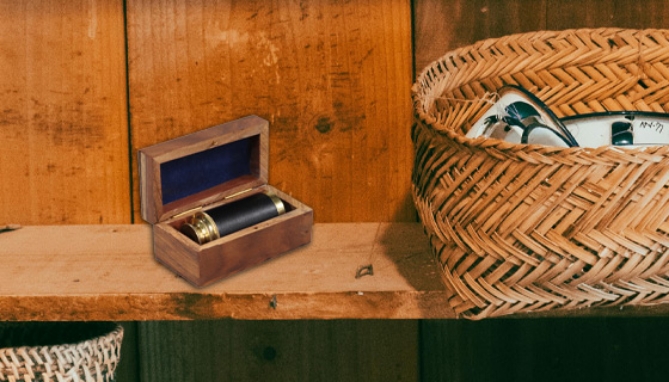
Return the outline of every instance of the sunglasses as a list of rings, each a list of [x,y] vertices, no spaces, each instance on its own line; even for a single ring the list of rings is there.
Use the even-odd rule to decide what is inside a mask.
[[[669,144],[669,114],[663,113],[636,111],[620,111],[616,112],[605,112],[579,115],[565,118],[561,120],[583,147],[596,147],[606,145],[610,145],[634,147]]]
[[[523,88],[513,85],[507,85],[500,89],[499,94],[500,98],[469,131],[467,136],[471,138],[481,136],[503,140],[514,143],[533,144],[562,147],[579,147],[578,142],[567,128],[543,102]]]

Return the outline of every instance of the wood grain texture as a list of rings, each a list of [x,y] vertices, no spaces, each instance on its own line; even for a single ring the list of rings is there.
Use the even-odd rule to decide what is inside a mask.
[[[416,223],[339,223],[315,225],[312,244],[203,289],[196,289],[160,265],[153,259],[150,227],[142,225],[33,226],[1,234],[0,261],[6,265],[0,268],[0,294],[0,315],[8,320],[117,320],[124,321],[213,319],[218,318],[269,319],[399,318],[454,317],[446,306],[445,291],[420,226]],[[373,264],[374,275],[355,278],[359,266]]]
[[[138,329],[137,331],[138,323],[136,322],[119,322],[124,329],[124,333],[121,351],[121,359],[116,370],[116,380],[120,382],[135,382],[140,381],[139,376],[139,371],[141,355],[138,351]]]
[[[382,319],[454,318],[447,302],[449,296],[430,253],[420,223],[330,223],[315,225],[313,243],[262,265],[202,289],[196,289],[153,260],[150,227],[142,225],[32,226],[1,234],[0,263],[0,316],[11,321],[104,320],[129,321],[164,320],[199,320],[227,318],[258,320],[311,319]],[[560,310],[513,316],[518,317],[658,316],[669,313],[669,303],[652,307],[596,308],[564,311]],[[357,269],[368,264],[373,264],[374,274],[356,278]]]
[[[661,0],[635,1],[615,0],[549,0],[547,8],[547,28],[557,30],[563,29],[582,28],[616,27],[634,29],[657,28],[666,28],[669,24],[669,4]]]
[[[125,62],[123,15],[123,2],[114,0],[36,1],[28,2],[0,1],[0,120],[0,223],[43,224],[125,223],[130,221],[130,209]]]
[[[501,2],[492,0],[414,0],[414,44],[415,68],[418,73],[434,60],[455,48],[471,44],[477,41],[517,33],[542,30],[557,30],[579,28],[617,27],[634,29],[655,28],[666,28],[669,23],[669,6],[662,0],[637,1],[617,0],[514,0]]]
[[[223,320],[219,321],[178,322],[151,322],[142,324],[140,350],[144,355],[141,366],[141,380],[166,382],[203,381],[351,381],[367,382],[396,381],[418,381],[417,321],[389,320],[281,321],[266,321],[258,322]]]
[[[411,114],[409,91],[411,80],[411,44],[410,3],[405,0],[340,2],[332,0],[315,0],[302,3],[223,0],[181,1],[143,1],[128,2],[128,29],[130,93],[134,150],[142,147],[254,113],[270,121],[270,183],[312,207],[318,222],[353,221],[414,221],[415,215],[409,194],[412,153],[409,137]]]
[[[524,320],[491,320],[478,322],[429,320],[422,322],[422,345],[421,374],[423,380],[436,382],[465,381],[623,381],[627,380],[664,381],[669,370],[666,360],[666,349],[669,336],[664,328],[668,325],[666,317],[627,319],[604,317],[594,317],[572,320],[560,319]]]
[[[414,44],[415,66],[416,73],[420,72],[430,63],[455,48],[467,45],[479,40],[515,33],[546,29],[547,0],[510,0],[506,1],[486,0],[414,0]]]

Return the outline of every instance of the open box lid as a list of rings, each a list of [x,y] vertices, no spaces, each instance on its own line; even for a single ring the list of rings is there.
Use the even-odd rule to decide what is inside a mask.
[[[269,122],[256,116],[249,116],[231,122],[219,125],[191,134],[141,149],[138,154],[140,182],[141,215],[144,220],[152,224],[160,222],[187,211],[218,202],[231,195],[266,184],[268,180],[268,150]]]

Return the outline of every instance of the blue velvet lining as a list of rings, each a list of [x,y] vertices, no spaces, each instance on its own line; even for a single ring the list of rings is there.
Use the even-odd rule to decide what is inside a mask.
[[[253,137],[230,143],[161,164],[161,180],[163,204],[167,204],[197,193],[242,176],[251,174],[252,151]]]

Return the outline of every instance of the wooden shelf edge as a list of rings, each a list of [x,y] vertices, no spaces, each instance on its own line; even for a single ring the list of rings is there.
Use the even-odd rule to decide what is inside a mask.
[[[420,224],[408,223],[335,223],[315,225],[312,243],[272,261],[201,289],[195,288],[156,262],[153,257],[150,225],[30,226],[0,236],[0,321],[136,321],[233,319],[254,320],[327,319],[455,319],[456,315],[447,303],[451,293],[446,289]],[[596,308],[573,310],[557,310],[501,317],[511,319],[548,318],[665,316],[669,314],[669,303],[664,305]],[[373,265],[374,275],[355,278],[356,269],[367,264]]]
[[[391,292],[347,293],[334,292],[311,294],[292,293],[278,294],[225,294],[177,293],[156,295],[94,296],[38,296],[22,297],[0,296],[0,317],[6,321],[134,321],[238,319],[244,320],[363,319],[433,319],[454,318],[452,311],[446,304],[441,292],[395,293]]]
[[[312,243],[269,262],[201,289],[195,288],[156,262],[153,257],[150,225],[31,226],[0,235],[0,259],[6,266],[0,268],[0,319],[8,321],[37,321],[112,320],[116,321],[234,319],[258,320],[285,319],[398,319],[453,318],[453,312],[447,305],[446,292],[420,224],[352,223],[316,224]],[[365,264],[373,265],[375,274],[356,278],[356,269]]]

